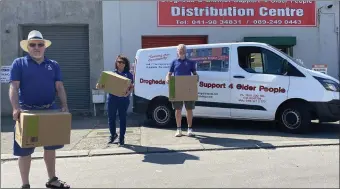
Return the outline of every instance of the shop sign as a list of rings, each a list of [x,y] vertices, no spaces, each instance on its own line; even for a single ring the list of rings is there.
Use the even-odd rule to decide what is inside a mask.
[[[317,71],[322,73],[327,74],[327,65],[325,64],[314,64],[316,65],[312,65],[312,70]]]
[[[287,27],[311,27],[316,26],[316,1],[277,0],[244,0],[224,1],[158,1],[158,27],[174,27],[178,26],[183,27],[219,27],[244,26]]]
[[[10,80],[10,72],[11,66],[2,66],[1,69],[1,83],[8,83]]]

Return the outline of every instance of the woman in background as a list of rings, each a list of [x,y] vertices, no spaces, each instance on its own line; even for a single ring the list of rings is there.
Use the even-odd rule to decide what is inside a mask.
[[[124,142],[126,130],[126,124],[127,110],[129,106],[130,102],[130,101],[129,97],[133,89],[133,76],[130,72],[130,62],[127,57],[120,55],[116,58],[115,64],[115,68],[114,72],[118,74],[131,80],[131,85],[129,89],[127,91],[125,96],[124,97],[120,97],[110,94],[109,93],[108,100],[108,123],[110,131],[111,136],[110,137],[108,143],[113,143],[118,137],[118,136],[116,132],[116,115],[118,110],[118,113],[120,122],[120,126],[119,145],[124,145],[125,141]],[[97,82],[96,88],[99,89],[103,88],[105,86],[100,86]]]

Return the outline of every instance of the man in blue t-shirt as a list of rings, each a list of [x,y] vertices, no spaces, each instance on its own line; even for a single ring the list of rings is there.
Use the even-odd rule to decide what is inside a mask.
[[[193,75],[197,75],[196,68],[196,62],[190,60],[186,58],[186,47],[184,44],[180,44],[177,48],[177,52],[178,58],[174,60],[173,61],[170,67],[170,69],[166,77],[166,82],[168,83],[171,75],[174,74],[174,76],[180,76],[191,75],[191,72]],[[176,135],[174,136],[178,137],[182,136],[181,125],[181,120],[182,118],[181,113],[183,105],[183,102],[179,101],[174,101],[176,102],[172,102],[173,108],[175,109],[175,113],[177,128]],[[195,107],[195,102],[193,101],[184,101],[185,106],[187,114],[188,131],[187,134],[189,136],[193,136],[192,123],[193,115],[193,111],[192,111]]]
[[[21,48],[29,54],[26,56],[15,59],[11,66],[10,77],[10,84],[9,95],[13,110],[13,119],[18,121],[21,110],[32,110],[57,109],[55,102],[56,94],[58,94],[62,105],[61,110],[64,111],[68,111],[66,93],[63,84],[59,64],[55,61],[44,57],[45,49],[51,45],[51,41],[44,39],[42,35],[39,31],[34,30],[29,33],[27,40],[22,40],[20,43]],[[56,177],[55,172],[55,168],[56,154],[55,150],[64,147],[63,146],[44,146],[44,158],[49,178],[46,184],[45,184],[47,188],[69,188],[70,186]],[[13,152],[14,156],[18,156],[19,166],[22,182],[22,188],[30,188],[29,179],[29,173],[31,162],[31,155],[34,151],[34,148],[21,148],[14,139]]]

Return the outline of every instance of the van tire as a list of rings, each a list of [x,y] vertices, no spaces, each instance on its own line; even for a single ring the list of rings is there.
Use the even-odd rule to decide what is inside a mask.
[[[286,104],[280,108],[279,113],[276,119],[278,123],[279,129],[280,130],[284,132],[292,133],[296,134],[300,134],[308,132],[311,126],[311,115],[308,107],[309,107],[307,103],[298,103],[294,102],[296,103],[290,103]]]
[[[171,126],[172,123],[173,125],[174,115],[174,111],[170,103],[163,102],[159,102],[159,101],[152,104],[148,112],[148,113],[151,123],[152,126],[162,127],[166,127]]]

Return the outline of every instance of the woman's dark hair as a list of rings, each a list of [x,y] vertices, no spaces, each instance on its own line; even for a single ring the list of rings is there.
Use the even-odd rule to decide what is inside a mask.
[[[130,62],[128,58],[122,55],[118,55],[115,62],[115,68],[118,69],[117,64],[117,60],[119,59],[123,60],[125,64],[124,71],[125,72],[130,72]]]

